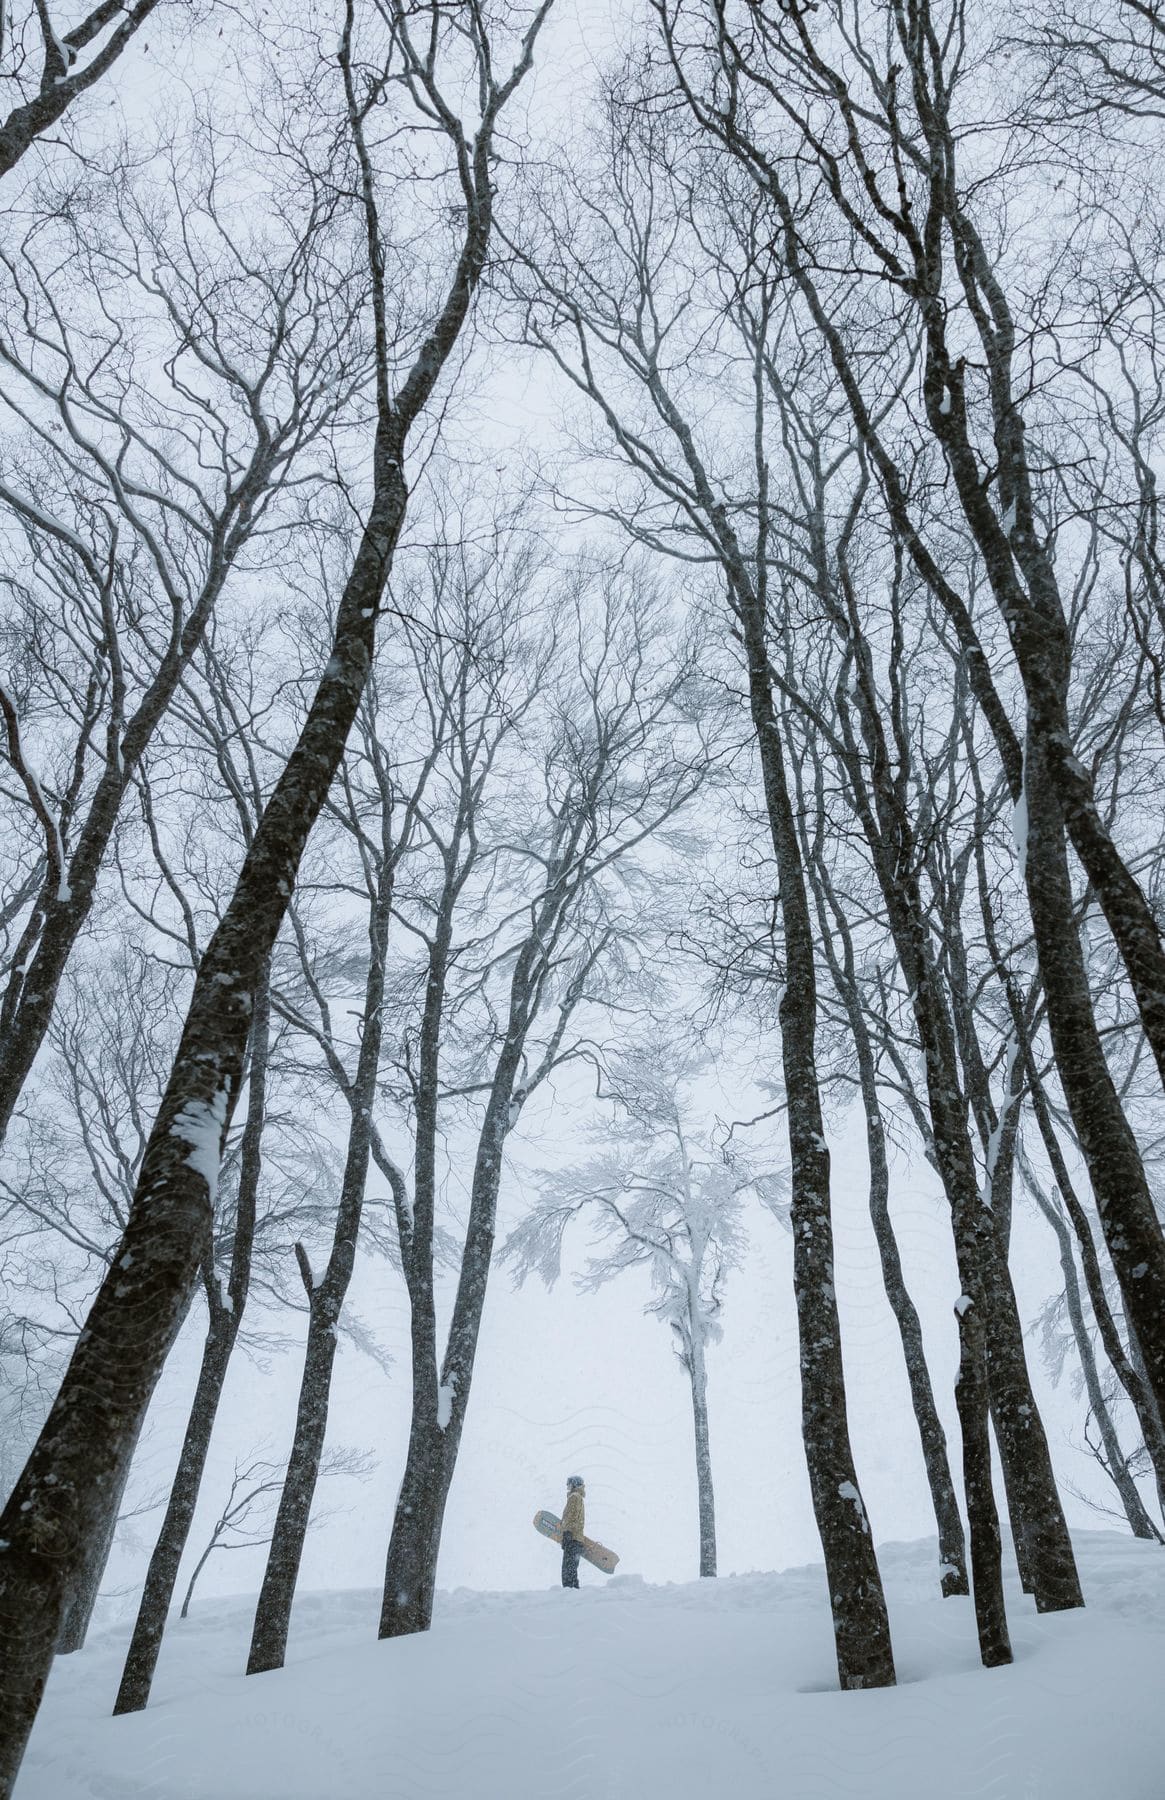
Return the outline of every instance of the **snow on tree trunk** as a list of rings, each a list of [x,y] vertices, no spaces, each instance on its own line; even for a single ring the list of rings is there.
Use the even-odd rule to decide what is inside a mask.
[[[690,1378],[694,1424],[699,1523],[699,1573],[701,1577],[715,1577],[717,1569],[715,1510],[710,1448],[707,1400],[707,1379],[703,1346],[697,1324],[693,1330],[690,1366]]]
[[[208,1283],[210,1318],[199,1375],[177,1467],[161,1529],[152,1553],[114,1709],[119,1715],[146,1707],[179,1571],[194,1516],[221,1397],[248,1296],[262,1158],[262,1135],[265,1123],[270,1007],[268,976],[265,971],[257,989],[251,1047],[247,1118],[240,1150],[239,1190],[226,1302]]]
[[[212,1193],[206,1170],[213,1152],[212,1121],[220,1143],[238,1091],[256,989],[293,887],[308,832],[323,804],[367,676],[374,623],[406,501],[397,458],[383,477],[338,613],[332,654],[297,743],[264,812],[232,897],[202,959],[175,1063],[145,1152],[126,1231],[85,1323],[53,1409],[0,1522],[0,1647],[12,1676],[0,1696],[0,1781],[14,1778],[51,1661],[66,1593],[88,1538],[107,1529],[146,1407],[183,1318],[197,1271],[211,1254]]]
[[[0,1660],[6,1672],[0,1695],[0,1795],[10,1792],[44,1690],[69,1592],[89,1540],[107,1529],[144,1414],[182,1320],[198,1269],[211,1254],[212,1184],[205,1171],[213,1151],[211,1120],[218,1120],[218,1151],[237,1097],[257,987],[292,895],[307,838],[329,793],[371,666],[376,624],[409,499],[403,468],[408,433],[427,404],[461,332],[485,263],[492,226],[492,138],[499,113],[531,65],[533,44],[547,9],[535,13],[510,76],[499,84],[482,69],[485,118],[470,147],[452,113],[441,117],[463,159],[464,235],[450,287],[394,397],[386,361],[381,365],[369,511],[338,605],[331,648],[301,732],[265,807],[228,906],[201,962],[175,1062],[144,1154],[129,1220],[112,1267],[97,1294],[47,1422],[0,1519]],[[362,173],[370,264],[383,338],[383,248],[366,150]],[[358,135],[359,105],[349,87],[349,123]]]

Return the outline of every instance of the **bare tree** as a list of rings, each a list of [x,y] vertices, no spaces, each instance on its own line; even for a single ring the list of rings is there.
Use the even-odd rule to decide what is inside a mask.
[[[227,901],[222,879],[206,883],[205,874],[250,842],[262,801],[262,779],[245,683],[232,683],[221,621],[210,628],[156,737],[156,761],[184,764],[183,804],[179,809],[155,783],[145,760],[134,774],[145,828],[135,835],[122,815],[116,857],[128,912],[106,903],[102,955],[91,957],[79,993],[72,972],[65,976],[66,997],[49,1030],[70,1119],[84,1146],[102,1205],[99,1249],[109,1254],[123,1232],[150,1127],[173,1057],[177,1025],[201,952]],[[193,1513],[227,1370],[241,1333],[254,1271],[270,1293],[268,1266],[286,1231],[304,1228],[319,1213],[310,1196],[313,1131],[290,1118],[287,1063],[269,1026],[265,982],[256,999],[256,1027],[248,1053],[246,1121],[226,1148],[211,1252],[201,1271],[208,1331],[182,1449],[148,1570],[130,1657],[139,1677],[157,1646]],[[117,1521],[110,1517],[107,1539],[90,1539],[57,1651],[80,1647]],[[60,1206],[40,1216],[77,1234],[81,1216],[67,1159],[59,1171]],[[40,1091],[34,1128],[22,1141],[62,1135]],[[260,1146],[270,1116],[273,1127],[265,1171]],[[144,835],[144,856],[131,856],[127,840]],[[95,1284],[88,1279],[81,1291],[81,1316]],[[168,815],[165,838],[157,815]],[[254,648],[247,630],[242,648]]]
[[[502,50],[477,14],[468,22],[436,1],[424,8],[425,49],[413,39],[413,9],[395,1],[386,6],[388,35],[363,61],[356,40],[356,0],[347,0],[339,57],[344,94],[340,151],[347,154],[366,229],[374,324],[376,419],[369,498],[358,546],[338,605],[332,648],[294,747],[268,800],[223,920],[203,955],[176,1059],[145,1154],[129,1220],[113,1270],[101,1287],[39,1442],[0,1519],[0,1642],[7,1674],[0,1706],[0,1791],[9,1794],[47,1678],[69,1579],[85,1542],[103,1523],[208,1244],[223,1138],[237,1099],[259,982],[290,900],[307,837],[326,799],[366,682],[385,585],[408,507],[404,464],[408,443],[458,342],[489,253],[494,201],[493,138],[500,116],[531,66],[535,39],[550,7],[547,0],[532,15],[507,76],[493,73]],[[420,321],[410,315],[402,341],[393,340],[376,160],[392,153],[370,136],[379,117],[409,113],[414,104],[450,158],[449,183],[438,179],[458,222],[453,271],[443,299]],[[467,58],[482,108],[467,128],[441,82],[460,78]]]
[[[32,231],[2,258],[9,291],[0,340],[4,411],[18,435],[0,466],[0,496],[9,510],[2,579],[16,603],[5,627],[8,673],[0,690],[5,752],[17,786],[4,797],[39,839],[40,882],[24,907],[0,993],[0,1138],[6,1132],[48,1026],[61,976],[91,913],[111,839],[138,769],[220,604],[229,601],[239,572],[254,580],[309,512],[327,462],[327,440],[368,371],[355,326],[364,281],[339,237],[335,198],[318,178],[276,196],[283,218],[255,228],[252,197],[223,175],[219,127],[207,123],[188,145],[171,148],[166,205],[152,188],[116,183],[93,236],[88,218]],[[269,176],[297,151],[291,127],[283,120]]]
[[[52,1024],[33,1119],[0,1180],[3,1205],[1,1230],[15,1267],[20,1267],[20,1314],[11,1317],[30,1349],[23,1414],[33,1429],[26,1439],[26,1455],[50,1407],[52,1394],[39,1383],[39,1368],[49,1351],[58,1382],[96,1287],[109,1269],[127,1218],[140,1158],[174,1047],[174,1010],[184,995],[180,977],[157,966],[132,938],[117,939],[111,928],[99,969],[94,956],[76,959]],[[122,1507],[124,1481],[104,1531],[88,1541],[67,1601],[57,1648],[59,1654],[82,1646]]]
[[[1156,0],[1116,0],[1115,9],[1096,0],[1042,0],[1038,6],[1020,5],[1008,34],[1010,42],[1031,54],[1023,63],[1024,75],[1035,75],[1024,96],[1021,118],[1076,130],[1105,123],[1106,114],[1120,122],[1135,119],[1159,120],[1165,116],[1165,19]]]
[[[413,1402],[408,1451],[388,1549],[380,1635],[395,1636],[429,1628],[443,1518],[467,1410],[490,1265],[505,1146],[530,1098],[580,1046],[575,1035],[617,975],[621,945],[633,935],[634,862],[639,847],[666,827],[700,790],[708,767],[698,643],[684,632],[669,651],[674,625],[667,606],[638,572],[585,569],[551,595],[544,620],[543,655],[516,661],[513,679],[470,706],[473,733],[457,737],[442,812],[429,809],[434,886],[407,922],[422,951],[416,978],[420,1016],[404,1047],[402,1074],[414,1117],[413,1194],[398,1200],[397,1219],[412,1322]],[[460,1248],[456,1294],[443,1352],[438,1343],[434,1262],[439,1136],[458,1097],[473,1099],[467,1220]],[[530,692],[540,700],[523,727],[541,792],[513,817],[503,813],[490,831],[479,809],[508,718],[526,711],[518,696]],[[498,767],[492,787],[501,798],[519,787]]]
[[[1012,1661],[1003,1589],[1000,1530],[991,1481],[988,1436],[990,1405],[987,1376],[988,1364],[983,1322],[971,1295],[961,1295],[955,1305],[960,1335],[960,1359],[956,1395],[964,1452],[964,1481],[971,1546],[972,1585],[981,1658],[985,1667],[1002,1666]]]
[[[12,169],[33,143],[50,131],[82,94],[96,85],[113,67],[158,4],[158,0],[101,0],[74,26],[59,36],[52,23],[48,0],[37,0],[19,6],[12,0],[0,10],[0,64],[6,79],[16,81],[22,98],[0,122],[0,177]]]
[[[215,1240],[201,1271],[207,1314],[207,1335],[183,1441],[163,1520],[150,1558],[114,1709],[119,1714],[146,1706],[169,1611],[197,1504],[228,1370],[242,1330],[257,1252],[272,1235],[272,1220],[262,1218],[261,1195],[272,1082],[273,1030],[270,969],[262,972],[256,989],[246,1082],[246,1115],[237,1146],[237,1172],[231,1208],[217,1207]],[[226,803],[228,846],[250,848],[262,810],[264,786],[256,721],[220,631],[209,630],[168,721],[186,757],[209,751],[217,784]],[[157,822],[157,807],[143,766],[138,778],[151,848],[166,898],[176,905],[180,923],[168,930],[156,905],[141,906],[164,941],[185,936],[192,972],[200,961],[199,931],[187,894],[194,885],[187,868],[180,877],[166,856]],[[205,828],[208,796],[201,794],[196,802]],[[274,1229],[281,1233],[291,1221],[281,1216]],[[254,649],[248,633],[243,640],[244,653]]]
[[[961,8],[893,5],[888,36],[877,53],[851,25],[847,7],[790,8],[775,16],[748,0],[737,21],[704,0],[653,0],[672,74],[695,122],[750,178],[770,209],[785,260],[826,346],[910,557],[959,630],[973,687],[992,723],[1026,827],[1026,879],[1057,1064],[1098,1199],[1107,1241],[1158,1401],[1165,1390],[1165,1245],[1135,1141],[1104,1058],[1073,909],[1065,830],[1092,881],[1138,1004],[1142,1025],[1165,1078],[1165,949],[1143,890],[1098,807],[1092,774],[1077,755],[1069,708],[1071,661],[1068,623],[1053,555],[1038,522],[1039,493],[1025,432],[1015,320],[1002,275],[986,246],[961,180],[957,138],[967,19]],[[923,333],[925,426],[942,451],[1023,681],[1028,727],[1022,767],[965,607],[937,566],[908,513],[900,472],[888,457],[837,318],[847,310],[832,271],[837,253],[818,260],[813,227],[776,146],[787,131],[820,175],[814,194],[850,248],[842,284],[851,285],[868,255],[874,274],[861,291],[889,301],[892,334],[905,314]],[[953,335],[947,256],[960,309],[986,373],[982,396],[967,382],[968,354]]]
[[[236,1461],[228,1496],[189,1578],[178,1617],[186,1619],[198,1580],[213,1554],[222,1550],[259,1547],[270,1540],[272,1528],[269,1509],[274,1498],[284,1487],[284,1470],[281,1464],[260,1457],[242,1465]],[[337,1476],[364,1479],[372,1472],[373,1460],[369,1453],[338,1446],[324,1454],[318,1471],[321,1481]],[[329,1515],[318,1511],[310,1522],[317,1527]]]
[[[262,978],[256,988],[247,1088],[247,1111],[242,1140],[229,1269],[225,1289],[211,1255],[201,1273],[208,1310],[208,1328],[197,1384],[176,1472],[161,1529],[152,1553],[114,1710],[118,1713],[137,1710],[146,1703],[172,1594],[197,1502],[216,1415],[248,1297],[261,1172],[270,1043],[270,1000],[267,980]]]
[[[1085,1317],[1073,1250],[1073,1235],[1054,1192],[1047,1193],[1028,1159],[1020,1153],[1020,1166],[1027,1189],[1056,1236],[1063,1278],[1062,1304],[1066,1311],[1088,1401],[1089,1418],[1095,1421],[1100,1437],[1100,1446],[1093,1448],[1085,1425],[1085,1439],[1117,1489],[1125,1519],[1135,1537],[1165,1542],[1147,1511],[1130,1469],[1130,1458],[1122,1451],[1109,1398],[1103,1387]]]
[[[384,1025],[389,940],[398,874],[430,812],[426,789],[452,738],[470,730],[464,674],[480,660],[498,662],[498,644],[466,605],[464,592],[447,593],[449,562],[460,560],[455,550],[432,555],[432,595],[409,592],[406,663],[412,662],[416,690],[409,696],[391,665],[372,672],[358,719],[358,746],[345,759],[341,795],[331,808],[357,850],[359,875],[367,907],[368,948],[355,1062],[335,1023],[334,1012],[297,911],[292,921],[299,958],[300,1006],[281,992],[277,1004],[321,1050],[325,1070],[351,1113],[346,1154],[330,1254],[322,1274],[317,1275],[301,1242],[294,1251],[308,1304],[308,1328],[295,1429],[256,1611],[247,1673],[283,1666],[298,1574],[323,1453],[338,1329],[356,1258],[371,1160],[389,1182],[394,1211],[408,1207],[406,1179],[387,1151],[375,1118]],[[427,740],[412,741],[411,715],[418,711],[429,727]]]
[[[742,1214],[745,1193],[760,1187],[773,1197],[781,1186],[775,1177],[758,1177],[737,1159],[711,1146],[692,1123],[694,1088],[707,1060],[663,1055],[655,1048],[625,1052],[609,1071],[604,1090],[614,1102],[613,1115],[590,1133],[610,1146],[604,1153],[576,1167],[544,1172],[539,1178],[539,1198],[529,1216],[509,1235],[500,1254],[512,1265],[516,1286],[535,1272],[551,1287],[560,1274],[563,1236],[573,1220],[591,1224],[594,1238],[606,1245],[575,1280],[580,1291],[593,1292],[629,1268],[647,1268],[654,1295],[644,1309],[665,1322],[673,1334],[673,1348],[689,1380],[693,1416],[699,1528],[699,1575],[713,1578],[717,1571],[715,1513],[707,1398],[707,1351],[722,1335],[720,1317],[727,1274],[743,1260],[746,1241]]]
[[[805,760],[798,779],[798,817],[806,820],[806,866],[818,918],[822,952],[845,1012],[857,1065],[865,1126],[870,1185],[869,1206],[881,1263],[884,1286],[898,1325],[938,1532],[941,1589],[945,1596],[969,1592],[963,1526],[950,1468],[945,1435],[934,1396],[917,1310],[908,1291],[890,1213],[890,1175],[887,1136],[879,1091],[877,1046],[865,1013],[858,971],[853,928],[838,894],[828,852],[825,761],[815,740],[805,739]],[[812,769],[813,801],[809,807],[804,791],[808,769]],[[809,838],[807,815],[813,819],[813,837]]]
[[[666,189],[675,161],[669,118],[643,109],[625,81],[604,96],[601,147],[604,165],[584,172],[576,158],[543,197],[537,224],[542,240],[522,253],[533,280],[524,288],[527,332],[592,405],[618,456],[632,472],[632,485],[603,506],[629,534],[676,558],[710,563],[723,584],[732,635],[738,643],[776,869],[784,965],[779,1017],[791,1163],[795,1283],[802,1348],[802,1419],[814,1506],[828,1570],[840,1680],[844,1689],[892,1683],[893,1661],[881,1582],[849,1437],[833,1267],[829,1174],[816,1049],[818,1010],[814,937],[773,678],[770,549],[774,524],[759,390],[748,375],[738,402],[743,423],[739,447],[725,452],[719,433],[696,427],[705,410],[697,394],[690,331],[708,323],[691,315],[692,274],[676,251],[684,217],[656,205],[656,188]],[[739,504],[741,468],[748,470],[749,505]]]

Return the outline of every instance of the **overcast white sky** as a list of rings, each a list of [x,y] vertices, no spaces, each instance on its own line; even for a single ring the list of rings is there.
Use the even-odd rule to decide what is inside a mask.
[[[657,1581],[691,1579],[697,1572],[696,1500],[689,1393],[664,1325],[642,1314],[647,1275],[627,1274],[597,1296],[574,1293],[568,1270],[552,1294],[535,1281],[515,1293],[499,1269],[488,1296],[466,1432],[446,1519],[438,1585],[502,1588],[541,1586],[557,1580],[557,1553],[530,1523],[540,1506],[559,1510],[567,1473],[586,1476],[588,1530],[621,1553],[621,1569]],[[786,1567],[820,1559],[800,1441],[798,1367],[789,1234],[758,1205],[750,1216],[751,1257],[728,1283],[724,1340],[710,1354],[710,1411],[721,1573]],[[860,1479],[875,1534],[882,1541],[929,1535],[934,1526],[896,1328],[884,1295],[866,1203],[866,1170],[860,1121],[854,1116],[845,1130],[832,1132],[838,1292],[843,1324],[851,1428]],[[396,1360],[389,1375],[344,1341],[337,1362],[329,1442],[371,1447],[381,1460],[372,1481],[328,1484],[320,1500],[350,1507],[309,1537],[300,1587],[378,1586],[408,1429],[407,1311],[403,1285],[391,1271],[362,1263],[350,1299],[365,1323],[375,1325]],[[894,1166],[893,1213],[910,1287],[921,1313],[935,1387],[957,1469],[959,1443],[952,1399],[957,1353],[952,1307],[958,1290],[944,1199],[922,1160]],[[284,1455],[294,1419],[299,1362],[294,1348],[259,1365],[239,1356],[233,1365],[191,1545],[201,1545],[228,1487],[233,1459],[262,1447]],[[168,1479],[195,1374],[202,1320],[196,1307],[156,1399],[136,1481],[139,1493]],[[1054,1240],[1030,1206],[1016,1201],[1014,1266],[1024,1317],[1031,1317],[1058,1279]],[[1067,1388],[1053,1389],[1031,1344],[1036,1388],[1061,1476],[1094,1490],[1093,1465],[1068,1443],[1081,1415]],[[522,1138],[534,1163],[569,1154],[580,1114],[546,1100],[523,1116]],[[201,1593],[254,1591],[262,1574],[262,1550],[220,1554],[202,1577]],[[503,1189],[499,1239],[521,1212],[527,1194],[521,1171],[514,1168]],[[106,1586],[128,1585],[141,1560],[120,1552]],[[1068,1516],[1083,1525],[1101,1522],[1067,1493]],[[763,1099],[736,1087],[741,1112],[762,1110]],[[755,1134],[759,1151],[769,1131],[782,1151],[779,1119]],[[575,1269],[581,1265],[586,1240],[581,1228],[573,1241]],[[723,1093],[708,1095],[713,1110],[725,1112]]]
[[[487,1302],[466,1432],[445,1525],[438,1584],[504,1588],[556,1582],[556,1551],[531,1528],[536,1509],[560,1506],[567,1473],[586,1475],[588,1530],[621,1553],[621,1569],[658,1581],[689,1579],[697,1569],[696,1498],[688,1390],[663,1325],[642,1315],[647,1276],[625,1276],[596,1297],[575,1294],[568,1271],[552,1295],[534,1281],[517,1294],[499,1270]],[[722,1573],[789,1566],[819,1558],[800,1438],[798,1369],[789,1237],[759,1208],[752,1214],[750,1261],[728,1282],[724,1341],[710,1357],[711,1434]],[[883,1291],[867,1206],[861,1121],[855,1116],[831,1133],[837,1260],[852,1434],[862,1488],[877,1539],[928,1535],[934,1526],[897,1334]],[[407,1311],[403,1285],[391,1271],[364,1263],[358,1269],[350,1301],[397,1359],[387,1375],[346,1342],[337,1362],[330,1441],[374,1448],[380,1459],[375,1479],[320,1495],[351,1509],[310,1537],[300,1587],[379,1586],[408,1423]],[[946,1209],[934,1177],[920,1158],[895,1163],[892,1207],[908,1281],[921,1313],[935,1386],[956,1467],[959,1452],[952,1397],[957,1347],[951,1306],[958,1293]],[[196,1555],[225,1496],[235,1456],[287,1453],[299,1375],[298,1348],[257,1361],[235,1357],[190,1547]],[[532,120],[569,121],[594,64],[608,50],[627,11],[613,0],[562,0],[532,93]],[[510,451],[551,437],[562,397],[541,369],[495,361],[475,407]],[[196,1370],[203,1320],[197,1303],[154,1401],[135,1485],[138,1495],[170,1479]],[[1029,1319],[1060,1280],[1053,1237],[1017,1196],[1013,1259],[1022,1312]],[[1051,1389],[1034,1344],[1029,1356],[1060,1476],[1099,1492],[1094,1466],[1068,1443],[1082,1412],[1067,1388]],[[523,1116],[514,1162],[567,1158],[579,1126],[578,1112],[546,1095]],[[264,1551],[219,1555],[203,1577],[201,1595],[257,1589]],[[127,113],[156,103],[158,41],[149,55],[135,53],[125,66]],[[728,1071],[708,1110],[749,1115],[765,1108],[741,1071]],[[106,1586],[122,1590],[141,1577],[144,1555],[119,1545]],[[520,1214],[527,1197],[516,1169],[504,1183],[499,1239]],[[1066,1492],[1069,1517],[1084,1525],[1099,1521]],[[147,1551],[160,1515],[139,1522]],[[766,1128],[784,1161],[779,1119]],[[586,1246],[581,1233],[572,1241],[575,1268]],[[762,1053],[778,1064],[776,1037]],[[762,1131],[751,1140],[768,1156]]]

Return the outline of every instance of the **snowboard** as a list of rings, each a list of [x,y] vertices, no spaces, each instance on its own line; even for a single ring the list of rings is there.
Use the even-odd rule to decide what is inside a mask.
[[[619,1561],[617,1554],[599,1543],[584,1536],[581,1541],[582,1545],[581,1558],[607,1574],[613,1573]],[[535,1528],[542,1534],[561,1544],[562,1538],[562,1523],[560,1518],[544,1508],[536,1514],[533,1521]]]

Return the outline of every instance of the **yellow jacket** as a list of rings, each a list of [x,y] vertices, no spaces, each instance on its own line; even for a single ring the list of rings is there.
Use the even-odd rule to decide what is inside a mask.
[[[562,1517],[562,1527],[564,1535],[568,1533],[577,1539],[581,1539],[584,1534],[584,1500],[585,1488],[575,1488],[568,1493]]]

